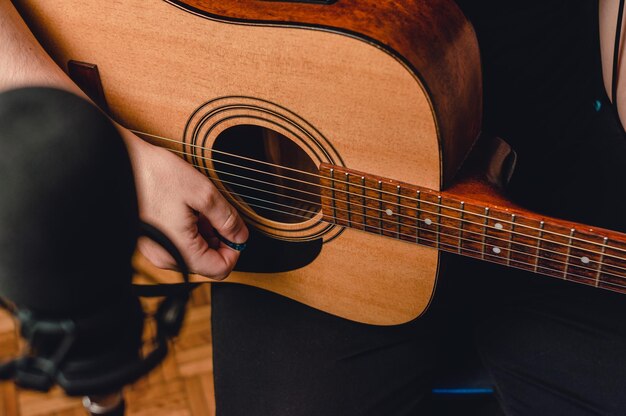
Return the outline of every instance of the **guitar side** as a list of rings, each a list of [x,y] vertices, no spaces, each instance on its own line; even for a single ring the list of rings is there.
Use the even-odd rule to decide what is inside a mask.
[[[180,2],[156,1],[148,7],[141,1],[108,2],[67,0],[54,2],[24,0],[14,2],[55,60],[63,67],[71,59],[98,64],[108,104],[114,118],[127,127],[149,135],[176,139],[185,143],[170,143],[165,146],[183,153],[190,162],[206,159],[190,150],[202,139],[202,148],[211,149],[225,130],[241,125],[253,125],[277,132],[293,142],[317,165],[324,163],[341,165],[437,190],[448,181],[476,137],[480,113],[480,98],[455,105],[437,95],[437,82],[426,84],[427,72],[417,74],[410,58],[402,59],[386,47],[393,41],[377,43],[374,36],[359,36],[346,24],[345,30],[332,30],[323,18],[319,24],[283,24],[264,22],[238,15],[220,19],[216,15],[228,16],[228,11],[216,10],[209,14],[210,5],[194,4],[193,9]],[[321,251],[311,262],[294,270],[268,273],[234,271],[226,281],[249,284],[273,291],[327,312],[361,322],[384,325],[403,323],[421,314],[428,306],[435,286],[438,267],[438,253],[435,249],[321,224],[321,212],[295,224],[264,217],[243,206],[252,224],[284,241],[322,240]],[[478,108],[463,121],[448,121],[452,114],[472,105]],[[163,281],[178,281],[176,274],[146,267]],[[451,135],[460,133],[461,126],[468,127],[456,148],[450,145]],[[453,41],[458,49],[472,40]],[[228,187],[213,177],[219,187],[228,194]],[[463,77],[479,81],[478,72]],[[464,37],[472,35],[471,29],[463,28]],[[210,161],[206,171],[210,177],[213,167]],[[457,86],[449,84],[450,89],[459,94]],[[353,2],[337,2],[344,8]],[[195,281],[207,281],[198,275]]]

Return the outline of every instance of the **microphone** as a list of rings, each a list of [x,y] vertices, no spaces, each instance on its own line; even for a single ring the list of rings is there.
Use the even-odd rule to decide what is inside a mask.
[[[0,100],[0,291],[16,303],[48,315],[78,315],[101,309],[130,288],[131,270],[129,260],[134,250],[139,230],[138,210],[131,166],[125,147],[115,128],[99,110],[78,97],[65,91],[46,88],[29,88],[5,92]]]
[[[0,378],[11,378],[22,387],[45,391],[57,383],[70,395],[107,395],[134,381],[156,366],[167,354],[167,339],[178,334],[192,285],[188,284],[187,268],[176,248],[158,229],[140,222],[131,164],[124,144],[114,125],[93,105],[66,91],[41,87],[17,89],[0,94],[0,299],[19,320],[21,332],[30,349],[25,355],[0,366]],[[144,314],[132,281],[131,259],[140,233],[161,242],[177,261],[185,279],[182,290],[157,293],[169,295],[161,304],[156,315],[157,333],[152,352],[141,357]]]

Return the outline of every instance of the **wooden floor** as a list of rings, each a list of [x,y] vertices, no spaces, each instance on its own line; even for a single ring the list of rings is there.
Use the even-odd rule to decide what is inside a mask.
[[[164,363],[152,373],[124,391],[127,402],[127,415],[158,416],[211,416],[215,414],[215,406],[213,396],[212,351],[210,335],[210,286],[206,284],[195,290],[187,312],[185,325]],[[58,388],[47,394],[42,394],[18,389],[11,383],[0,383],[0,416],[84,416],[85,414],[79,399],[65,397]],[[12,356],[18,350],[18,341],[12,319],[3,310],[0,314],[0,359]],[[149,301],[147,307],[152,308],[155,301]],[[146,335],[153,329],[149,328]]]

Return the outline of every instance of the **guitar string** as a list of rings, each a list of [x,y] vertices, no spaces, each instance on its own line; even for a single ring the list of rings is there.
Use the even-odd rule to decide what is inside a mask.
[[[453,231],[457,231],[461,234],[471,234],[499,241],[503,243],[502,249],[507,245],[514,244],[520,247],[524,247],[535,250],[537,249],[537,245],[531,245],[520,242],[516,242],[511,239],[502,238],[484,233],[465,228],[457,228],[440,222],[434,223],[430,224],[437,227],[440,231],[442,227]],[[421,230],[428,232],[436,232],[419,226],[407,224],[375,216],[367,215],[362,214],[353,214],[358,217],[369,218],[377,222],[382,222],[388,225],[398,227],[404,227],[413,230],[417,233]],[[289,205],[236,192],[230,192],[230,194],[259,201],[265,203],[292,209],[311,214],[311,217],[316,216],[321,211],[310,211],[303,208]],[[312,205],[320,205],[311,201],[287,195],[273,193],[265,190],[225,180],[221,180],[221,182],[254,190],[260,192],[296,200]],[[548,243],[575,249],[582,254],[589,255],[599,255],[605,258],[611,257],[617,260],[623,260],[622,258],[604,253],[597,252],[587,249],[563,244],[549,240],[542,240]],[[352,225],[361,225],[385,231],[394,232],[383,227],[370,225],[366,222],[359,222],[335,216],[331,218],[349,222],[349,228]],[[563,256],[572,257],[567,254],[541,247],[541,251]],[[476,223],[466,222],[468,224],[472,224],[477,225],[486,230],[487,228],[498,231],[507,232],[494,227]],[[425,223],[426,219],[404,216],[415,222],[420,222]],[[438,234],[452,238],[460,238],[453,234],[438,232]],[[616,269],[622,270],[626,273],[626,268],[618,266],[610,266]],[[346,212],[352,212],[335,206],[335,210]],[[589,263],[601,264],[599,262],[589,258]],[[409,234],[398,233],[398,235],[408,236],[413,236]],[[462,239],[468,241],[479,242],[471,239]],[[312,219],[308,217],[300,216],[300,218]],[[438,216],[440,216],[436,213],[428,212]],[[286,211],[279,211],[283,213],[289,213]],[[202,166],[192,165],[200,168]],[[601,263],[605,265],[608,263]]]
[[[491,217],[483,214],[475,213],[444,205],[422,199],[418,199],[390,192],[375,188],[367,187],[337,179],[332,179],[336,182],[371,190],[380,194],[386,194],[397,198],[399,197],[423,204],[433,205],[438,208],[442,208],[461,213],[473,215],[479,218],[495,221],[517,227],[522,227],[545,234],[549,234],[568,239],[579,241],[588,244],[626,253],[626,250],[618,247],[610,247],[603,243],[587,240],[574,236],[518,223],[508,220]],[[281,169],[286,169],[302,174],[313,176],[319,178],[330,180],[331,178],[292,168],[234,154],[187,143],[164,137],[135,130],[131,130],[132,132],[162,140],[210,151],[219,154],[263,164]],[[312,182],[303,181],[293,178],[230,163],[172,149],[166,148],[166,149],[179,154],[216,162],[241,168],[284,179],[303,183],[320,188],[346,193],[346,195],[353,195],[358,198],[362,198],[364,195],[332,188]],[[403,206],[380,199],[365,196],[371,200],[393,204],[397,206]],[[415,209],[409,206],[404,206],[406,209]],[[553,241],[545,240],[551,243],[555,243]],[[455,216],[449,218],[458,219]],[[202,169],[209,169],[203,166]]]
[[[508,259],[480,251],[462,247],[462,251],[476,253],[484,260],[493,263],[504,265],[501,262],[494,259],[508,260],[510,262],[506,266],[528,271],[532,271],[510,263],[516,263],[530,267],[538,273],[547,274],[545,271],[557,272],[560,276],[561,280],[576,281],[562,277],[564,270],[542,266],[537,263],[529,263],[514,259]],[[624,280],[626,277],[598,269],[592,269],[580,266],[569,264],[565,262],[549,258],[512,250],[514,252],[539,259],[545,260],[554,263],[560,263],[566,266],[566,270],[571,267],[572,268],[590,271],[594,273],[612,277]],[[626,289],[626,285],[612,282],[599,281],[599,277],[590,277],[578,274],[568,271],[566,275],[586,281],[592,281],[593,283],[585,282],[586,284],[596,286],[600,284],[614,286],[616,291],[618,289]],[[419,237],[419,240],[431,243],[437,247],[433,247],[426,244],[421,244],[424,246],[434,248],[446,247],[448,252],[458,253],[458,246],[446,243],[440,240],[435,240]],[[273,211],[301,218],[307,218],[300,215],[250,203],[249,205],[259,208]],[[417,244],[416,237],[410,236],[412,241],[400,240]],[[392,236],[384,234],[380,234],[381,237],[394,238]],[[611,265],[603,263],[602,266],[614,267]],[[434,231],[428,231],[434,234],[438,234]],[[552,277],[559,278],[558,276],[548,275]],[[483,242],[475,242],[481,244]]]
[[[422,199],[415,199],[398,194],[388,193],[388,195],[407,199],[412,199],[417,202],[432,205],[438,208],[442,208],[467,214],[518,227],[522,227],[545,234],[548,234],[570,240],[577,241],[600,247],[608,248],[626,253],[626,250],[616,247],[610,247],[605,244],[583,239],[578,237],[559,233],[514,222],[500,219],[469,211],[456,209],[456,208],[432,202]],[[228,165],[248,170],[267,175],[298,182],[328,190],[344,193],[347,197],[352,196],[358,199],[365,199],[380,203],[383,202],[398,207],[412,210],[417,208],[379,199],[365,195],[325,186],[288,177],[282,176],[277,174],[230,163],[199,156],[195,157]],[[249,177],[239,175],[192,163],[192,165],[198,168],[228,175],[235,176],[248,180],[254,181],[302,193],[313,195],[317,197],[321,194],[306,191]],[[575,246],[546,239],[544,241],[556,244],[564,247],[579,248]],[[386,210],[382,210],[350,201],[350,205],[355,205],[369,209],[386,212]],[[460,218],[446,215],[424,210],[420,211],[417,212],[424,212],[436,214],[454,220],[461,220]],[[189,155],[191,154],[171,149],[166,149],[172,152],[184,155]],[[348,201],[329,197],[325,197],[334,202],[336,201],[348,203]],[[462,220],[467,224],[471,224],[479,226],[483,226],[483,224]],[[535,238],[522,233],[516,233],[516,234]],[[398,215],[409,219],[414,218],[398,214]],[[613,256],[614,258],[622,259],[621,257]],[[353,186],[360,186],[355,184],[349,183]],[[373,187],[368,189],[376,190]]]
[[[417,207],[407,207],[396,203],[382,200],[383,202],[400,208],[415,210],[418,214],[425,213],[431,214],[441,218],[445,218],[460,222],[463,225],[474,225],[486,229],[495,230],[501,232],[507,232],[513,235],[521,236],[531,238],[561,247],[570,248],[583,251],[587,254],[600,255],[607,257],[611,257],[620,260],[625,260],[621,257],[607,253],[601,253],[593,250],[551,240],[540,238],[517,232],[500,229],[493,226],[475,222],[451,216],[441,213],[417,209]],[[312,195],[318,197],[319,194],[265,181],[259,179],[247,177],[196,164],[191,163],[191,165],[197,168],[256,182],[302,193]],[[260,192],[291,199],[313,205],[319,205],[318,203],[308,200],[289,195],[272,192],[262,189],[253,187],[235,182],[219,179],[224,183],[247,188]],[[333,209],[345,212],[350,215],[363,216],[370,218],[376,221],[383,221],[387,224],[412,228],[419,228],[417,227],[377,216],[366,215],[349,210],[334,206]],[[350,205],[369,210],[387,214],[386,210],[367,206],[350,200]],[[401,217],[413,221],[421,219],[402,214],[399,212],[393,214],[394,217]],[[456,228],[442,223],[441,226],[455,230],[470,232],[475,234],[484,235],[462,228]],[[325,197],[334,202],[339,201],[347,204],[347,201]],[[509,240],[496,237],[490,237],[507,243]],[[279,204],[289,208],[298,209],[297,207]],[[365,199],[364,195],[359,195],[357,199]],[[526,244],[516,243],[528,247],[535,247]],[[272,203],[273,202],[264,199],[264,202]],[[556,254],[563,254],[556,251],[551,251]],[[470,215],[476,215],[470,212],[465,212]],[[561,235],[564,239],[570,236]],[[491,217],[495,222],[499,219]],[[374,199],[377,202],[382,201]]]
[[[397,193],[386,191],[381,189],[364,186],[347,181],[293,168],[239,155],[177,140],[135,130],[131,130],[132,132],[148,136],[173,143],[196,148],[231,157],[269,166],[271,167],[293,171],[300,174],[311,176],[321,179],[325,179],[355,187],[355,186],[381,194],[385,194],[394,197],[398,197]],[[351,195],[362,197],[362,195],[352,192],[348,192],[315,183],[252,168],[243,165],[239,165],[211,158],[169,148],[166,149],[179,154],[191,157],[232,166],[280,178],[315,186],[320,188],[339,191]],[[452,211],[471,214],[482,218],[491,219],[495,218],[478,213],[473,213],[453,207],[426,200],[419,199],[401,194],[402,198],[412,201],[448,209]],[[550,233],[562,237],[569,238],[569,235],[564,234],[513,222],[509,220],[502,219],[501,221],[516,226],[520,226],[545,233]],[[602,246],[604,244],[586,240],[579,240],[588,243]],[[437,193],[437,191],[422,189],[421,191],[425,193],[430,192]],[[614,248],[614,249],[626,252],[626,249]],[[370,199],[378,201],[375,197],[366,197]]]
[[[247,157],[212,149],[193,144],[189,144],[160,136],[134,131],[137,133],[172,142],[211,151],[220,154],[282,169],[287,169],[298,173],[331,180],[329,177],[308,172]],[[348,192],[333,188],[280,175],[226,162],[184,152],[168,149],[174,152],[193,157],[225,164],[289,180],[300,182],[321,188],[336,190],[351,195],[362,196],[352,192]],[[599,243],[589,240],[582,239],[578,237],[560,233],[514,222],[510,220],[498,219],[498,221],[508,224],[526,228],[546,234],[550,234],[602,247],[609,247],[604,243]],[[375,188],[368,187],[341,180],[336,178],[331,179],[335,182],[355,186],[370,190],[378,193],[397,197],[398,194]],[[454,211],[464,213],[469,211],[467,211],[425,200],[421,200],[407,196],[400,197],[425,204],[433,205],[437,207],[442,207]],[[468,212],[480,218],[494,219],[482,214]],[[626,253],[626,249],[622,249],[618,247],[610,247],[611,249]],[[372,197],[366,197],[369,199],[377,200]]]
[[[466,234],[471,234],[499,241],[504,243],[502,248],[511,252],[558,262],[562,264],[581,268],[593,272],[597,271],[584,266],[556,260],[531,254],[505,247],[514,245],[518,247],[524,247],[539,251],[546,253],[550,253],[571,258],[571,254],[566,254],[545,248],[539,248],[535,245],[530,245],[481,233],[467,229],[458,229],[442,223],[435,223],[434,225],[439,231],[430,230],[422,227],[393,222],[376,217],[365,215],[377,222],[383,221],[392,226],[399,226],[416,230],[416,236],[396,231],[392,231],[382,227],[336,217],[335,219],[346,221],[351,225],[361,225],[365,227],[370,227],[379,230],[381,234],[386,231],[396,234],[400,240],[400,236],[408,237],[412,240],[416,239],[417,235],[420,231],[433,233],[436,235],[448,237],[456,240],[469,241],[476,243],[481,243],[479,241],[461,237],[461,234],[455,235],[441,232],[441,228],[448,228]],[[241,197],[253,199],[264,203],[289,208],[296,209],[300,212],[311,214],[312,217],[318,214],[320,211],[310,211],[303,208],[299,208],[273,201],[231,191],[231,195],[236,195]],[[275,209],[262,205],[247,203],[250,205],[260,208],[274,211],[304,219],[311,219],[311,218],[285,211]],[[595,260],[589,259],[588,264],[606,265],[616,270],[626,270],[624,268],[606,263],[601,263]],[[266,193],[273,194],[267,191],[228,181],[222,181],[222,182],[236,185]],[[311,205],[318,205],[313,202],[280,194],[280,196],[297,199]],[[587,249],[578,249],[581,254],[602,254],[593,252]],[[424,222],[423,220],[416,218],[413,220]],[[497,247],[494,243],[489,245]],[[582,258],[579,254],[576,258]],[[492,256],[493,254],[485,253]],[[462,245],[459,249],[463,249]]]
[[[514,253],[563,264],[587,270],[595,273],[601,266],[607,266],[619,271],[626,273],[626,268],[594,260],[590,258],[588,264],[596,264],[598,268],[592,269],[583,265],[579,265],[573,264],[568,261],[562,261],[553,259],[547,256],[541,256],[513,249],[512,246],[525,247],[538,252],[549,253],[570,258],[582,258],[582,256],[575,256],[548,249],[496,237],[465,229],[465,230],[458,229],[441,223],[432,223],[431,226],[437,227],[437,231],[417,226],[405,225],[400,223],[392,224],[403,226],[411,229],[415,229],[416,235],[408,234],[378,226],[370,225],[366,222],[350,221],[346,219],[331,216],[330,218],[348,222],[351,228],[361,231],[365,231],[366,226],[380,231],[378,235],[384,235],[391,238],[396,235],[396,239],[404,241],[412,241],[419,244],[419,239],[423,239],[419,235],[420,231],[426,233],[431,233],[438,236],[440,241],[442,236],[461,242],[460,246],[449,244],[447,245],[451,247],[455,247],[459,250],[464,250],[462,241],[480,244],[487,247],[485,242],[468,238],[464,238],[461,234],[457,235],[449,234],[441,232],[441,228],[450,228],[465,234],[473,234],[478,236],[500,241],[506,244],[502,246],[497,246],[493,243],[488,246],[499,248]],[[302,208],[298,208],[298,213],[304,213],[311,214],[311,218],[306,216],[261,205],[245,202],[250,206],[273,211],[299,218],[309,220],[320,212],[312,211]],[[295,208],[291,206],[236,192],[232,192],[231,195],[236,195],[244,198],[248,198],[273,205],[289,208]],[[587,250],[581,249],[580,252],[584,254],[592,254]],[[484,255],[498,257],[493,254],[482,251]],[[363,226],[363,229],[351,227],[353,225]],[[379,217],[369,217],[379,222]],[[347,225],[336,223],[338,225],[344,227]],[[392,236],[384,234],[385,232],[393,234]],[[416,219],[419,223],[425,220]]]

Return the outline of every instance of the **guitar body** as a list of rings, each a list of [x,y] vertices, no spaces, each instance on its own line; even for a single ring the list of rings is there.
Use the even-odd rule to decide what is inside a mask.
[[[398,324],[419,316],[427,307],[435,289],[439,257],[437,250],[325,223],[314,197],[302,210],[277,213],[257,208],[228,184],[228,177],[218,175],[211,149],[253,157],[252,148],[262,147],[266,162],[311,171],[324,162],[438,190],[450,181],[478,135],[481,104],[478,50],[472,29],[451,0],[375,1],[340,0],[330,5],[280,2],[242,1],[233,2],[141,0],[107,1],[93,0],[20,0],[14,2],[33,31],[60,66],[66,69],[69,59],[97,64],[110,114],[125,127],[145,133],[142,137],[176,152],[209,176],[241,212],[255,234],[238,267],[225,282],[244,283],[270,290],[329,313],[365,323],[385,325]],[[148,268],[163,281],[177,281],[175,274]]]

